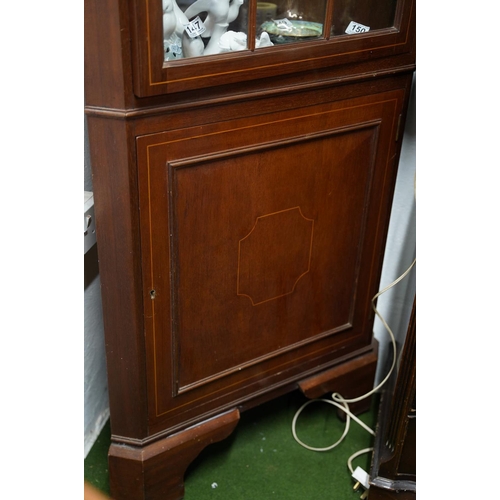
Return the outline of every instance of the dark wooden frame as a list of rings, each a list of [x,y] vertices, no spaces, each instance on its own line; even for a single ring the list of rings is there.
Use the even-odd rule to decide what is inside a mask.
[[[415,299],[401,358],[397,376],[392,377],[391,382],[384,392],[381,401],[370,477],[369,500],[414,500],[416,496],[416,299]]]

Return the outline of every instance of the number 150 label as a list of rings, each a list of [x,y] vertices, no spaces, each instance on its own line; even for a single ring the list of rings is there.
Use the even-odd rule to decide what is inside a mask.
[[[350,34],[355,34],[367,32],[370,30],[370,27],[351,21],[347,28],[346,27],[345,33]]]

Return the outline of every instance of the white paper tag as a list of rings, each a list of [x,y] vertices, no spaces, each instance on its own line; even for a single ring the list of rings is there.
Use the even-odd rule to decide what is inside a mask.
[[[370,27],[361,24],[353,21],[351,21],[345,31],[345,33],[350,34],[357,34],[367,32],[370,30]]]
[[[188,34],[190,38],[195,38],[200,35],[206,31],[206,28],[203,22],[198,15],[196,18],[192,20],[189,24],[185,25],[185,29]]]
[[[274,20],[273,21],[276,25],[279,30],[282,31],[288,32],[292,31],[293,27],[293,25],[289,19],[285,18],[284,19]]]

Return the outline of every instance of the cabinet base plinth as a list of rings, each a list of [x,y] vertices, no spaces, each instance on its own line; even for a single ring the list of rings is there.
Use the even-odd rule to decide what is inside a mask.
[[[336,366],[319,374],[313,376],[299,382],[299,388],[306,397],[313,399],[322,397],[326,394],[335,392],[340,394],[344,399],[351,399],[356,398],[365,394],[372,390],[374,382],[377,364],[378,354],[378,343],[375,339],[372,345],[372,349],[368,352]],[[371,396],[358,402],[349,404],[350,410],[355,414],[359,414],[369,410],[371,406]],[[342,410],[338,410],[339,416],[345,419],[345,414]]]
[[[238,410],[234,409],[219,416],[151,444],[139,448],[113,443],[110,448],[108,456],[111,497],[116,500],[178,500],[184,497],[184,475],[189,465],[207,445],[221,440],[229,436],[238,423],[240,415]]]
[[[375,486],[370,485],[368,500],[416,500],[416,485],[417,484],[413,483],[413,491],[411,490],[412,486],[409,486],[409,491],[401,490],[389,490]]]

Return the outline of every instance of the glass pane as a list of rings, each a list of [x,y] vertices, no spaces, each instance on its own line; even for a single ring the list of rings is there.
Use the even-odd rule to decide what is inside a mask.
[[[342,35],[351,35],[384,28],[392,27],[394,23],[394,18],[397,0],[335,0],[334,4],[332,26],[331,34],[335,36]]]
[[[323,28],[326,6],[326,0],[278,0],[277,3],[261,2],[257,2],[257,14],[256,18],[257,36],[256,48],[271,44],[275,45],[305,41],[321,38],[323,34]]]
[[[163,21],[165,60],[173,60],[183,58],[217,54],[224,52],[243,50],[247,48],[247,35],[248,13],[244,0],[163,0]]]

